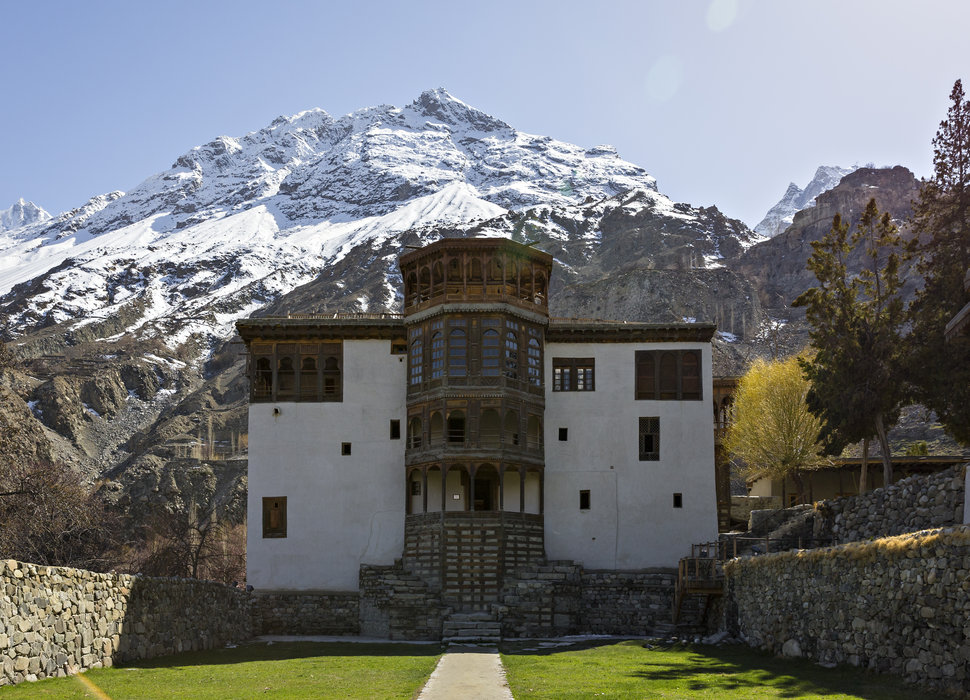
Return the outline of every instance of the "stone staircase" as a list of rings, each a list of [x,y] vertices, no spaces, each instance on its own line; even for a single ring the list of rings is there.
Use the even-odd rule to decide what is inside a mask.
[[[476,611],[478,612],[454,612],[443,619],[442,632],[442,642],[447,643],[485,643],[496,644],[501,641],[501,624],[493,612]]]

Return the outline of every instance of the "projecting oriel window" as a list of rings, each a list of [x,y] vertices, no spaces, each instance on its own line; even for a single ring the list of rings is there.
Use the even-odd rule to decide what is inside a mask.
[[[595,363],[594,358],[553,358],[553,391],[595,391],[594,371]]]
[[[287,535],[287,526],[286,511],[287,497],[264,497],[262,500],[262,512],[263,538],[285,538]]]
[[[659,447],[659,417],[639,417],[639,461],[658,461],[660,456]]]

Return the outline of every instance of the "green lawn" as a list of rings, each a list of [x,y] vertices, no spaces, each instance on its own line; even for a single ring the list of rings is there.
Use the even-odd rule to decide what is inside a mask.
[[[2,699],[32,698],[137,700],[163,698],[222,699],[239,698],[413,698],[430,675],[441,652],[439,645],[287,642],[270,644],[260,643],[245,644],[235,648],[183,654],[134,663],[126,667],[92,670],[79,677],[52,679],[0,688]]]
[[[809,661],[777,658],[765,655],[742,645],[706,646],[678,646],[656,645],[642,641],[586,643],[569,647],[543,647],[536,643],[504,645],[502,658],[506,668],[509,683],[516,700],[535,698],[666,698],[823,698],[832,699],[851,698],[912,700],[936,697],[927,691],[906,686],[896,677],[872,674],[852,667],[823,668]]]

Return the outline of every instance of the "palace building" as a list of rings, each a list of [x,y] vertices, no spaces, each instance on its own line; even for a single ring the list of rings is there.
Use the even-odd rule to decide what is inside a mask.
[[[236,324],[247,347],[250,385],[247,580],[259,593],[360,595],[362,571],[393,566],[450,611],[489,610],[522,568],[565,559],[583,570],[635,571],[674,566],[693,543],[717,539],[717,515],[713,463],[711,341],[714,325],[695,323],[658,324],[549,318],[548,301],[552,256],[502,238],[443,239],[399,258],[404,288],[404,314],[343,314],[253,318]]]

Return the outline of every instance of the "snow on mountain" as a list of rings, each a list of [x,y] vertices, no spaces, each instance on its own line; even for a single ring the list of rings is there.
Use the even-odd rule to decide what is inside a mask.
[[[48,212],[33,203],[21,198],[10,207],[0,211],[0,233],[37,223],[41,223],[52,218]]]
[[[403,231],[441,227],[469,230],[487,219],[540,206],[582,216],[580,209],[632,190],[638,193],[624,204],[610,203],[614,215],[633,216],[648,210],[673,230],[700,217],[703,211],[675,203],[657,191],[655,179],[605,145],[587,149],[547,137],[525,134],[438,89],[425,92],[407,107],[380,106],[363,109],[337,119],[318,109],[278,118],[265,128],[237,138],[221,136],[178,157],[169,170],[153,175],[129,192],[106,194],[55,218],[16,229],[17,236],[0,237],[0,314],[7,314],[9,331],[16,334],[63,321],[85,326],[107,318],[134,318],[123,333],[162,338],[174,348],[192,336],[227,337],[235,320],[314,279],[360,245],[378,249]],[[394,307],[394,286],[386,283],[382,298],[360,303]],[[699,266],[723,256],[715,245],[697,254]],[[595,244],[596,230],[580,234]]]
[[[845,175],[855,171],[857,167],[845,168],[837,166],[819,166],[813,178],[804,189],[800,188],[794,183],[790,183],[787,190],[779,202],[772,207],[761,222],[754,228],[755,232],[769,238],[773,237],[782,232],[792,224],[795,213],[801,210],[815,205],[815,199],[818,195],[835,187]]]

